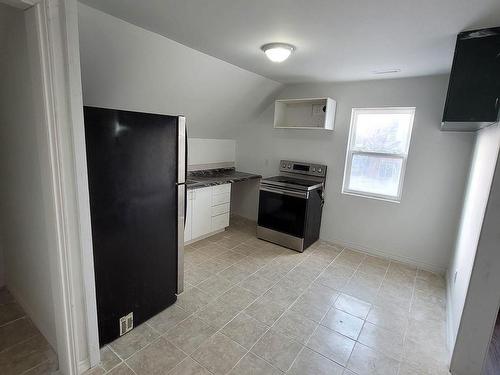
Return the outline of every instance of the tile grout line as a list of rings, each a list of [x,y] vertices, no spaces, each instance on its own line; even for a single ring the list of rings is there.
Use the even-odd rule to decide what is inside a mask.
[[[354,371],[348,368],[348,366],[355,348],[357,343],[361,344],[359,345],[365,345],[359,341],[359,337],[364,328],[366,324],[368,315],[373,308],[374,303],[370,303],[370,308],[368,312],[368,313],[364,319],[363,324],[359,333],[356,340],[354,340],[355,342],[353,349],[350,354],[345,367],[347,369],[350,371],[354,372]],[[385,272],[381,282],[377,290],[375,298],[377,298],[378,295],[387,276],[391,262],[389,259],[389,264],[388,264]],[[375,350],[368,346],[367,347],[373,350]],[[398,365],[398,373],[399,371],[399,363]],[[358,268],[362,265],[360,263],[360,265]],[[366,255],[365,258],[366,260]]]
[[[137,375],[134,369],[131,368],[126,362],[111,346],[111,345],[106,344],[106,347],[114,354],[120,359],[120,363],[119,363],[108,370],[105,369],[101,366],[105,371],[106,374],[109,373],[122,364],[129,368],[132,372],[133,373]]]
[[[321,323],[328,313],[333,305],[334,305],[340,296],[340,293],[338,293],[337,297],[334,298],[328,309],[323,315],[317,324],[313,331],[309,336],[305,342],[305,343],[290,366],[290,370],[292,368],[297,359],[304,349],[305,348],[307,348],[312,351],[318,354],[324,358],[335,363],[339,365],[344,369],[348,368],[336,362],[311,348],[307,346],[309,342],[319,327],[320,327]],[[342,253],[345,248],[342,249],[342,250],[327,267],[325,270],[318,275],[318,279],[326,270],[335,260]],[[315,280],[313,282],[317,280],[315,278]],[[347,367],[347,363],[346,361],[346,365]]]
[[[219,333],[240,346],[241,345],[223,333],[221,331],[235,319],[238,315],[246,310],[250,306],[255,302],[262,297],[271,289],[283,279],[286,275],[311,256],[311,254],[307,256],[293,267],[287,273],[283,274],[281,278],[274,283],[266,290],[244,308],[210,337],[212,337],[216,334]],[[261,359],[272,367],[281,372],[283,372],[274,366],[266,360],[251,351],[252,349],[261,339],[288,310],[288,307],[275,321],[271,326],[259,321],[259,323],[265,324],[268,328],[263,332],[251,347],[247,351],[236,363],[228,372],[230,372],[240,363],[242,359],[250,353]],[[262,267],[258,270],[248,276],[249,277],[253,275],[266,266],[272,261],[276,259],[280,255],[278,255],[269,261],[270,262]],[[294,301],[290,306],[303,294],[302,292]],[[267,279],[269,281],[273,281],[271,280]],[[235,285],[236,287],[239,283]],[[258,320],[253,317],[253,319]],[[242,346],[245,350],[246,348]],[[311,282],[309,285],[313,283]]]
[[[395,360],[398,362],[398,372],[403,359],[396,360],[392,355],[388,355],[378,350],[373,348],[370,346],[366,345],[359,341],[359,337],[363,329],[367,322],[367,318],[368,314],[363,320],[363,324],[359,334],[356,339],[352,338],[334,330],[332,331],[354,341],[354,342],[367,347],[372,350],[382,355]],[[389,263],[387,267],[383,277],[382,276],[382,281],[378,289],[377,296],[381,288],[381,287],[386,279],[389,269],[391,263],[395,263],[393,261],[388,259]],[[367,274],[359,270],[359,268],[368,255],[366,255],[362,262],[358,265],[352,277],[353,278],[355,273],[359,271],[361,274]],[[350,355],[345,367],[347,370],[352,371],[347,368],[347,364],[349,363],[353,351],[351,351]],[[369,312],[374,308],[374,303],[368,303],[371,305],[369,311]],[[343,291],[340,291],[341,294],[345,294],[349,295],[350,294]],[[336,308],[335,306],[330,306],[329,312],[332,308]],[[356,317],[356,316],[344,311],[344,312],[348,314]],[[353,297],[362,301],[364,301],[357,297]],[[320,323],[318,324],[325,327],[325,326]],[[329,327],[326,327],[327,329],[331,330]],[[382,327],[376,326],[380,328],[385,329]],[[323,317],[322,321],[325,318]],[[394,332],[389,330],[387,331]],[[383,259],[385,258],[380,258]],[[347,285],[348,281],[346,284]],[[322,353],[317,353],[320,354]]]
[[[163,338],[170,344],[183,353],[186,357],[185,357],[177,364],[171,369],[167,372],[167,375],[174,371],[175,368],[177,367],[188,358],[192,359],[194,361],[211,374],[214,374],[209,370],[207,369],[200,363],[189,354],[169,340],[166,336],[168,332],[168,331],[162,334],[161,332],[157,330],[146,322],[145,324],[146,324],[152,329],[160,334],[160,335],[155,341],[155,342],[160,340],[159,339]],[[187,320],[189,317],[194,316],[194,313],[185,319],[183,321]],[[175,327],[174,325],[171,329]],[[213,335],[209,336],[212,337]],[[179,324],[181,323],[180,321]],[[134,355],[136,354],[135,352]]]
[[[188,357],[195,361],[196,362],[205,369],[211,373],[212,372],[207,369],[200,363],[194,358],[190,355],[188,354],[180,348],[179,348],[166,337],[165,337],[169,331],[176,327],[189,318],[193,316],[196,317],[202,321],[206,324],[210,326],[210,324],[197,316],[195,315],[207,306],[218,299],[220,296],[216,298],[215,298],[209,303],[191,313],[190,315],[170,328],[167,332],[163,333],[163,334],[150,325],[148,322],[145,322],[148,326],[149,327],[160,334],[160,336],[144,347],[133,353],[131,356],[127,357],[127,360],[139,352],[145,349],[151,345],[156,342],[162,337],[164,337],[168,342],[181,351]],[[210,337],[212,337],[216,334],[219,333],[223,335],[240,346],[242,346],[241,345],[225,335],[221,332],[220,331],[231,322],[233,321],[236,316],[237,316],[264,294],[268,291],[266,291],[257,298],[247,305],[244,309],[240,311],[228,322],[224,325],[218,330],[213,333]],[[266,266],[264,265],[253,273],[247,276],[249,277],[260,270],[262,268]],[[233,288],[239,284],[240,283],[235,283],[229,290]],[[277,258],[279,255],[275,256],[271,261]],[[246,255],[245,257],[240,260],[241,261],[247,257]],[[264,335],[267,331],[259,338],[260,339]],[[275,284],[268,289],[268,290],[272,288]],[[201,345],[194,350],[196,351]],[[281,279],[276,282],[277,284]],[[198,250],[202,248],[204,247],[200,247]],[[183,308],[179,306],[179,308],[181,308],[182,309]],[[247,351],[247,353],[245,355],[249,353]],[[228,268],[231,267],[230,265]],[[239,245],[235,246],[236,247]],[[227,250],[230,251],[232,250]],[[237,263],[240,261],[236,262]],[[301,263],[300,261],[299,264]]]
[[[294,269],[300,264],[304,262],[308,258],[309,258],[311,254],[307,256],[293,267],[287,273],[283,274],[281,278],[271,285],[267,290],[262,293],[254,300],[241,310],[229,321],[225,324],[211,336],[212,338],[215,334],[219,333],[226,337],[240,346],[241,345],[222,333],[221,331],[229,324],[242,312],[243,312],[251,305],[260,298],[262,297],[271,289],[278,283],[290,272]],[[258,341],[270,330],[272,326],[268,326],[266,330],[256,341],[252,346],[229,371],[232,371],[244,357],[248,354]],[[266,266],[272,261],[278,258],[279,254],[271,259],[268,264],[263,266],[253,273],[247,276],[247,278],[253,275]],[[257,355],[256,356],[268,363],[271,367],[276,368],[264,359]],[[288,309],[284,311],[284,312],[275,322],[279,320],[281,317]],[[240,283],[236,283],[233,287],[238,285]],[[297,298],[300,298],[300,294]],[[297,300],[294,300],[293,304]],[[199,318],[200,319],[205,322],[203,319]],[[267,279],[271,282],[272,280]],[[190,357],[194,360],[196,359]],[[246,290],[248,289],[242,288]],[[276,369],[280,371],[282,370]]]
[[[305,346],[293,338],[285,334],[279,333],[297,343],[301,345],[301,348],[295,357],[293,362],[290,365],[286,371],[282,371],[257,354],[251,351],[255,346],[275,325],[290,309],[296,302],[304,293],[323,273],[335,260],[342,253],[344,249],[332,260],[314,280],[310,282],[308,286],[283,312],[269,327],[260,337],[250,348],[247,352],[233,367],[229,372],[231,372],[241,361],[249,353],[251,353],[259,358],[263,360],[274,368],[280,371],[285,373],[289,371],[296,359]],[[287,274],[312,255],[315,249],[314,249],[312,253],[308,255],[305,259],[290,270]],[[285,274],[278,282],[282,280],[286,275]],[[264,294],[268,292],[266,291]]]
[[[2,354],[11,349],[19,345],[20,345],[24,344],[38,335],[44,336],[37,330],[34,334],[20,341],[5,348],[0,351],[0,354]]]
[[[279,332],[279,333],[297,343],[301,345],[302,347],[287,372],[291,367],[302,350],[306,347],[310,350],[314,352],[324,358],[339,365],[344,368],[346,367],[331,359],[311,348],[307,346],[307,344],[320,325],[324,327],[321,322],[331,309],[340,295],[344,293],[344,292],[338,290],[327,286],[323,286],[336,292],[338,295],[330,305],[326,313],[324,313],[319,323],[315,322],[316,326],[313,332],[310,334],[308,339],[305,344],[298,342],[295,338],[288,335],[284,333]],[[275,325],[287,312],[291,310],[291,308],[299,298],[301,298],[304,293],[309,290],[312,284],[314,284],[327,269],[330,265],[334,263],[337,258],[343,253],[346,248],[344,247],[340,247],[342,249],[323,269],[309,284],[304,290],[275,321],[270,327],[264,334],[264,335],[275,326]],[[312,253],[301,262],[297,266],[308,258],[314,254],[315,249],[313,249]],[[332,330],[334,332],[348,338],[352,340],[352,338],[346,336],[336,331]],[[354,270],[353,275],[361,265],[362,261],[358,265]],[[263,360],[268,363],[265,359],[252,352],[255,355]],[[332,246],[338,249],[340,246],[337,245]],[[286,275],[285,274],[278,282],[283,279]],[[260,339],[252,346],[253,347],[257,343]],[[309,320],[307,317],[303,317]],[[364,256],[363,260],[366,258]]]
[[[20,317],[14,319],[4,323],[0,325],[0,329],[1,328],[5,327],[9,325],[25,318],[29,320],[31,319],[23,312],[24,315]],[[6,305],[2,305],[0,306],[4,306]]]
[[[403,336],[403,350],[400,363],[399,364],[398,371],[398,375],[401,371],[401,366],[403,363],[405,359],[405,355],[407,342],[408,331],[411,318],[411,313],[414,301],[416,285],[416,283],[418,272],[419,269],[417,267],[413,280],[413,284],[411,301],[408,313],[408,317],[407,322]]]
[[[389,259],[386,260],[389,260],[389,264],[387,266],[383,278],[382,276],[382,280],[379,286],[378,285],[376,296],[380,292],[380,288],[381,289],[384,282],[387,281],[390,283],[387,278],[387,274],[388,274],[391,263],[396,263]],[[358,271],[363,274],[365,273],[360,270],[359,269],[363,261],[362,260],[351,277],[349,281],[353,278],[356,273],[356,271]],[[366,323],[367,321],[367,317],[366,315],[363,320],[363,328]],[[414,284],[412,291],[412,299],[413,301],[413,296],[415,292],[415,286]],[[402,361],[402,356],[398,361],[397,359],[398,365],[398,369]],[[369,348],[378,352],[385,356],[387,354],[382,353],[377,350],[374,349],[370,347]],[[370,303],[370,312],[373,308],[374,303]],[[313,282],[310,283],[308,287],[305,288],[306,291],[314,281],[316,281],[317,277]],[[359,342],[359,337],[355,340],[353,341]],[[367,255],[363,254],[366,256],[362,259],[365,260]],[[275,322],[275,323],[281,319],[281,317]],[[405,335],[407,331],[407,330],[405,327]],[[340,291],[341,293],[345,293],[346,292]],[[327,269],[325,268],[322,273]],[[387,356],[390,358],[393,356]],[[414,278],[415,281],[416,277],[416,275]],[[307,258],[303,260],[304,262]],[[320,355],[322,354],[320,353],[319,353]],[[302,292],[301,295],[303,294]],[[274,328],[274,323],[273,326]]]
[[[162,334],[148,323],[146,322],[148,326],[161,335],[157,338],[125,359],[126,360],[158,341],[162,337],[187,356],[169,371],[169,373],[173,372],[176,367],[189,358],[201,365],[204,369],[208,371],[205,367],[191,356],[199,347],[195,349],[191,355],[189,355],[166,338],[167,333],[191,317],[196,317],[206,324],[210,326],[210,323],[205,321],[197,314],[216,301],[223,295],[235,287],[239,287],[252,293],[255,292],[240,285],[245,280],[254,275],[275,261],[278,266],[283,266],[287,267],[288,262],[279,262],[280,255],[284,255],[285,252],[277,253],[264,264],[258,268],[252,273],[247,275],[244,279],[235,283],[219,274],[229,268],[247,261],[252,261],[254,252],[245,251],[245,253],[234,250],[243,244],[251,248],[258,249],[257,245],[251,242],[254,237],[244,238],[247,236],[242,236],[241,242],[229,248],[224,245],[220,245],[225,251],[214,256],[209,257],[201,263],[195,265],[201,265],[205,262],[216,260],[218,257],[222,258],[222,254],[234,253],[242,257],[227,267],[215,273],[193,286],[206,294],[202,289],[197,287],[207,280],[216,276],[224,279],[232,283],[231,287],[215,297],[211,298],[210,302],[197,309],[191,313],[187,311],[181,306],[176,306],[180,309],[186,311],[189,315],[184,319],[175,324]],[[229,371],[232,371],[241,361],[244,357],[251,353],[262,360],[273,368],[275,368],[281,372],[282,371],[271,364],[266,360],[251,351],[259,341],[271,330],[275,328],[277,323],[282,319],[284,315],[291,311],[291,307],[296,303],[298,299],[302,297],[321,276],[325,273],[327,269],[347,248],[334,244],[333,247],[342,249],[321,271],[317,276],[304,287],[299,295],[288,306],[270,326],[264,325],[268,328],[264,332]],[[238,313],[230,320],[210,336],[211,337],[217,334],[221,334],[236,344],[241,345],[223,333],[222,330],[251,305],[268,293],[275,286],[286,278],[290,273],[309,259],[313,254],[317,252],[318,247],[314,247],[309,254],[284,273],[264,291],[259,294],[254,294],[258,296],[242,309],[238,309]],[[283,336],[301,345],[300,349],[289,367],[287,371],[293,366],[299,356],[303,351],[305,347],[330,361],[331,359],[313,350],[307,346],[311,338],[317,330],[325,316],[334,306],[339,296],[343,293],[350,295],[342,290],[336,290],[325,285],[324,286],[338,293],[337,297],[332,301],[327,311],[321,318],[319,323],[315,322],[316,326],[312,332],[305,341],[306,344],[303,344],[291,336],[280,332]],[[360,252],[358,253],[363,255],[363,258],[347,281],[341,289],[344,289],[347,284],[353,280],[356,274],[366,274],[359,269],[368,255]],[[381,282],[377,289],[376,296],[380,293],[381,288],[385,281],[388,281],[387,277],[391,263],[396,263],[389,259],[389,264],[387,267]],[[191,253],[196,253],[204,248],[215,245],[220,241],[232,237],[228,236],[194,249]],[[415,292],[415,287],[418,271],[417,267],[414,277],[411,300],[409,310],[413,307]],[[363,326],[361,327],[360,334],[367,322],[367,316],[363,318]],[[342,366],[346,369],[352,355],[352,350],[346,364],[346,366]],[[402,358],[398,363],[398,371],[399,373],[402,362]],[[370,308],[367,315],[373,308],[374,304],[370,303]],[[407,329],[406,327],[404,334],[406,342]],[[264,276],[261,277],[271,282],[273,282]],[[368,346],[371,349],[384,355],[384,354]],[[324,242],[328,246],[333,246],[328,242]],[[357,339],[352,341],[359,342],[359,334]],[[240,235],[236,231],[235,236]],[[252,320],[256,318],[251,316]],[[260,254],[261,250],[256,253]],[[204,255],[201,251],[199,254]],[[304,318],[309,320],[306,316]],[[247,233],[242,231],[241,233]]]
[[[218,275],[222,272],[235,265],[236,265],[246,259],[251,257],[250,255],[246,254],[239,253],[232,250],[240,245],[237,245],[230,249],[225,248],[226,252],[234,253],[240,255],[244,257],[234,263],[223,269],[214,273],[214,274],[199,282],[193,285],[193,287],[196,287],[207,280],[214,276]],[[213,256],[207,258],[207,260],[201,263],[195,265],[199,266],[205,262],[218,259],[223,253]],[[209,246],[218,244],[214,242],[196,249],[195,252]],[[253,273],[248,276],[248,278],[269,264],[268,263],[260,267]],[[269,262],[278,258],[279,254],[272,258]],[[242,244],[246,244],[243,241]],[[223,278],[225,276],[219,276]],[[231,280],[224,278],[229,281]],[[247,246],[254,247],[249,245]]]
[[[387,275],[391,264],[395,262],[391,261],[393,260],[389,260],[389,264],[383,277],[380,285],[377,292],[377,298],[382,286],[387,279]],[[394,359],[392,356],[388,356],[388,355],[380,351],[362,343],[358,340],[356,340],[356,341],[372,350],[383,355],[384,356]],[[402,361],[403,353],[398,361],[397,359],[398,364],[397,365],[397,374],[399,374]],[[366,323],[367,322],[365,317],[362,329],[361,328],[360,335]],[[404,350],[404,339],[403,341],[403,352]],[[406,327],[405,329],[405,333],[403,335],[407,334],[406,333]],[[352,352],[349,358],[349,359],[349,361],[352,354]],[[412,290],[412,297],[413,295],[413,288]],[[373,303],[372,306],[370,310],[373,308]],[[379,327],[382,328],[384,327]],[[359,335],[358,338],[359,340]]]
[[[138,375],[134,369],[127,363],[124,361],[123,364],[132,371],[133,374]]]
[[[398,360],[391,355],[388,355],[368,345],[363,344],[357,340],[355,341],[382,355],[397,361],[398,363],[397,373],[399,374],[402,365],[404,361],[404,354],[406,343],[406,337],[408,329],[408,324],[406,324],[403,334],[403,338],[402,353]],[[414,295],[415,291],[415,282],[417,277],[418,267],[415,270],[415,276],[413,276],[412,291],[412,295],[410,298],[410,306],[407,311],[408,315],[405,320],[410,320],[410,313]],[[389,264],[387,269],[384,275],[381,285],[380,285],[378,294],[384,282],[385,281],[391,282],[387,280],[387,276],[391,264],[400,263],[390,260],[389,259]],[[363,324],[363,329],[367,321],[366,318]],[[380,327],[378,328],[384,329],[384,327]],[[387,330],[393,332],[392,330],[386,329]],[[372,307],[370,310],[374,307],[372,303]]]
[[[189,355],[188,355],[170,370],[165,374],[167,375],[171,374],[178,368],[179,368],[182,363],[189,359],[193,361],[203,369],[209,373],[210,374],[214,375],[214,373],[213,372],[209,370],[200,363],[193,358]],[[178,349],[182,351],[183,350],[179,348],[172,343],[171,344],[173,345]],[[183,352],[186,354],[188,353]]]
[[[38,367],[43,365],[44,364],[49,362],[50,360],[51,359],[47,359],[37,364],[32,367],[31,367],[28,369],[24,370],[21,374],[22,375],[27,373],[32,370],[37,368]]]
[[[346,369],[350,371],[348,367],[352,354],[358,341],[356,340],[352,340],[355,342],[351,351],[350,352],[345,364],[344,369]],[[361,266],[362,262],[366,259],[366,254],[365,254],[362,261],[359,263],[354,272],[349,280],[344,286],[348,284],[354,277],[354,276]],[[331,309],[331,306],[329,310],[321,320],[322,322],[324,318],[328,313]],[[372,302],[370,305],[373,306]],[[340,293],[344,293],[343,291]],[[321,325],[321,323],[317,326]],[[332,330],[335,332],[337,331]],[[363,321],[366,322],[366,321],[367,320]],[[338,332],[337,332],[337,333],[341,334]],[[364,322],[363,325],[364,327]],[[358,337],[359,339],[359,334]]]

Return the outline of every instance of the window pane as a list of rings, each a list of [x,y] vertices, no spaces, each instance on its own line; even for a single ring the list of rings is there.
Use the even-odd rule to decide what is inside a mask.
[[[392,158],[368,155],[364,155],[354,154],[352,160],[349,184],[348,189],[356,191],[395,197],[395,199],[398,195],[398,189],[403,160],[400,158]]]
[[[362,151],[385,152],[401,154],[406,153],[412,119],[412,113],[357,113],[355,120],[355,131],[353,143],[353,149]]]

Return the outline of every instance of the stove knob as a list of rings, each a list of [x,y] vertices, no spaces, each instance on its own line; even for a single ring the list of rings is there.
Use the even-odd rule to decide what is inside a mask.
[[[313,172],[316,172],[316,168],[314,166],[312,169]]]
[[[286,163],[283,163],[282,166],[282,168],[286,168]]]
[[[288,164],[287,168],[290,169],[291,169],[291,164]]]
[[[320,168],[318,168],[318,173],[321,173],[322,171],[322,169]]]

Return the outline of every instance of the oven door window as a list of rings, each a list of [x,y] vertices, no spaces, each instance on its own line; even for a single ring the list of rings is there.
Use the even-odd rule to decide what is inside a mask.
[[[307,199],[303,198],[265,191],[260,190],[258,225],[270,229],[297,237],[303,238],[306,210]]]

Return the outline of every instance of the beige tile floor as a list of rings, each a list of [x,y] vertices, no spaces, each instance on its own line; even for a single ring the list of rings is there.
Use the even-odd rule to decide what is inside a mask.
[[[342,374],[419,375],[447,375],[447,352],[445,348],[445,296],[444,281],[441,276],[388,260],[370,256],[324,242],[316,243],[302,254],[256,239],[254,226],[240,219],[234,219],[229,230],[186,247],[185,266],[186,289],[175,304],[126,335],[101,349],[101,366],[90,370],[88,374],[234,374],[286,374],[338,375]]]
[[[20,374],[35,375],[50,374],[58,369],[57,357],[45,339],[40,333],[8,291],[6,288],[0,288],[0,374],[5,375],[16,375]]]

